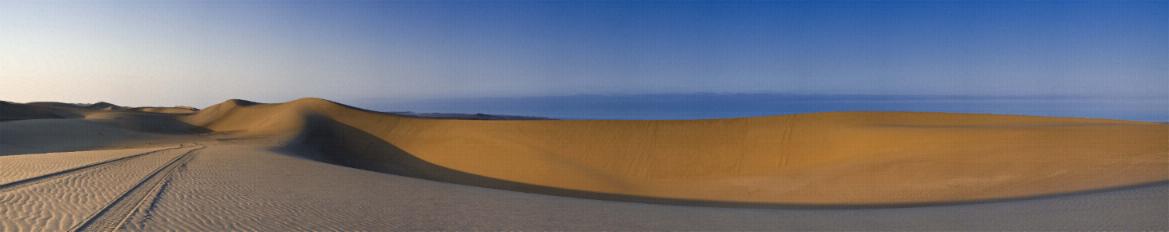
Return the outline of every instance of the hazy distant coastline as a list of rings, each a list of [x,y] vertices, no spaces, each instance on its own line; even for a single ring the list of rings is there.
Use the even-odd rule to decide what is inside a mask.
[[[693,93],[689,94],[583,95],[519,97],[454,98],[417,99],[408,100],[385,98],[351,99],[355,106],[381,111],[407,111],[421,113],[447,113],[517,115],[566,119],[684,119],[727,118],[802,113],[852,111],[897,111],[979,113],[1071,117],[1101,118],[1162,122],[1169,121],[1169,97],[1111,97],[1038,95],[1028,96],[921,95],[842,95],[806,94],[736,94]]]

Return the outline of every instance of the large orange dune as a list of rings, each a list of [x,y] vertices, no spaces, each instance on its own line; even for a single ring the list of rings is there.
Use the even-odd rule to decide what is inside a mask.
[[[183,122],[230,137],[243,138],[277,138],[293,150],[319,150],[314,157],[342,165],[383,172],[449,182],[531,192],[610,199],[661,202],[800,205],[888,205],[946,203],[1023,198],[1169,182],[1169,124],[1117,120],[944,113],[864,112],[819,113],[750,118],[695,120],[463,120],[420,118],[366,111],[324,100],[308,98],[280,104],[263,104],[233,99],[191,114],[174,116]]]
[[[187,107],[126,107],[107,103],[85,104],[0,102],[0,203],[0,231],[277,231],[360,230],[1014,230],[1165,230],[1169,225],[1169,124],[1113,120],[970,114],[849,112],[683,121],[556,120],[490,115],[380,113],[313,98],[275,104],[232,100],[200,110]]]

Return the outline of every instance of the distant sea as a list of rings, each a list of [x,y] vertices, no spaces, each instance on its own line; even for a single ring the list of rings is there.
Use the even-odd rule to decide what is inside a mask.
[[[1159,122],[1169,122],[1169,97],[1092,97],[1070,96],[959,96],[921,95],[804,95],[782,94],[651,94],[647,95],[583,95],[536,97],[503,97],[406,100],[384,99],[361,99],[350,101],[356,106],[374,110],[389,112],[489,114],[544,117],[562,119],[696,119],[744,117],[819,112],[870,111],[949,112],[1120,119]]]

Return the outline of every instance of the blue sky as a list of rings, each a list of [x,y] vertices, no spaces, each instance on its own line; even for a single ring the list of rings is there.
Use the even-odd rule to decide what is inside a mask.
[[[1169,1],[926,1],[920,2],[852,1],[703,2],[699,1],[388,1],[335,2],[297,1],[2,1],[0,9],[0,100],[21,101],[111,102],[132,105],[208,105],[231,97],[276,102],[312,95],[331,99],[496,97],[587,94],[720,93],[1036,95],[1169,97]]]

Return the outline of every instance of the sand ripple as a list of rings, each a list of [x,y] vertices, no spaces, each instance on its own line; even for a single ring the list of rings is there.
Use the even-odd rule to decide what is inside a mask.
[[[0,189],[0,214],[4,217],[2,231],[61,231],[66,230],[81,222],[135,185],[144,176],[165,163],[183,153],[183,149],[162,151],[130,159],[95,166],[66,174],[29,183]],[[131,151],[125,153],[130,155],[135,154]],[[52,158],[58,157],[46,156]]]
[[[1169,185],[1163,185],[1110,192],[1006,202],[905,208],[861,209],[747,209],[677,206],[591,200],[513,192],[437,182],[364,171],[300,159],[271,152],[268,148],[227,145],[213,145],[204,150],[173,176],[166,188],[147,212],[137,215],[133,223],[122,228],[133,231],[389,231],[414,230],[788,230],[1148,230],[1169,228],[1169,222],[1164,220],[1169,214]]]
[[[160,149],[161,148],[139,148],[135,149],[97,150],[92,151],[72,152],[50,153],[23,155],[0,156],[0,185],[2,185],[16,181],[87,165],[143,153]]]

